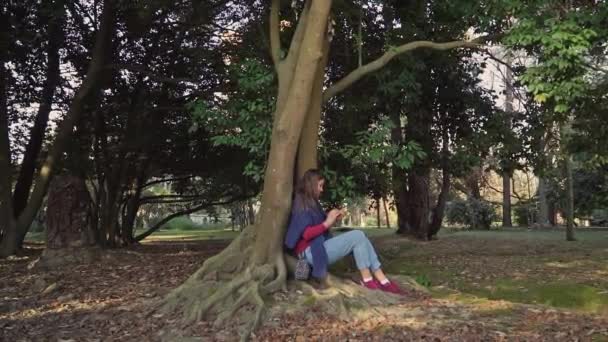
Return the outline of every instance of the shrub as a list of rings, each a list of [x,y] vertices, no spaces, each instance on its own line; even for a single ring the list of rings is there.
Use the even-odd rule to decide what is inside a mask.
[[[536,217],[538,216],[538,210],[533,206],[533,202],[528,201],[524,202],[521,202],[514,206],[513,212],[515,217],[514,216],[515,221],[518,226],[528,226],[532,224],[536,221]]]
[[[182,217],[177,217],[164,224],[162,228],[164,229],[173,230],[193,230],[200,229],[200,226],[195,223],[187,216],[180,216]]]
[[[489,202],[472,198],[465,200],[458,199],[449,202],[446,209],[446,217],[447,221],[453,224],[461,224],[473,229],[489,229],[492,223],[497,217],[495,209]]]

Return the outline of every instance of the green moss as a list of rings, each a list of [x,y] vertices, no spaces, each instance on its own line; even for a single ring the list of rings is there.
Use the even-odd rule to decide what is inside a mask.
[[[317,299],[315,296],[311,295],[312,296],[308,296],[303,302],[303,305],[308,306],[312,306],[316,303]]]

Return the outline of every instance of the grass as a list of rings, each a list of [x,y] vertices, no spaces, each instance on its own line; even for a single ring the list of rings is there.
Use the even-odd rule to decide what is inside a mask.
[[[517,303],[539,304],[608,316],[608,230],[580,230],[576,232],[577,242],[566,242],[564,230],[505,229],[486,231],[458,231],[445,229],[440,233],[439,240],[431,242],[419,242],[397,238],[393,239],[394,229],[366,227],[360,229],[373,239],[378,240],[383,267],[388,274],[402,274],[411,276],[422,285],[429,288],[434,296],[488,308],[488,314],[508,312],[508,308],[486,305],[490,302],[502,301]],[[176,241],[225,240],[235,238],[239,232],[223,227],[212,227],[193,229],[182,225],[170,230],[159,230],[143,241]],[[345,274],[354,270],[349,260],[343,260],[332,266],[332,271],[338,274]],[[27,239],[31,241],[44,241],[44,232],[28,233]]]
[[[533,231],[518,229],[491,231],[444,231],[437,242],[423,243],[404,240],[392,243],[401,245],[400,252],[393,254],[383,261],[387,272],[409,275],[421,282],[431,286],[431,291],[435,297],[455,300],[469,304],[476,301],[505,301],[515,303],[539,304],[608,316],[608,232],[601,230],[585,230],[577,231],[575,242],[565,242],[565,232],[560,230]]]
[[[239,231],[233,231],[228,228],[214,229],[184,230],[175,229],[173,230],[163,230],[155,232],[143,241],[175,240],[184,241],[214,240],[227,240],[235,238],[239,233]]]
[[[590,286],[567,281],[563,282],[553,282],[545,284],[531,281],[516,281],[507,279],[497,281],[494,287],[490,289],[476,289],[471,292],[490,299],[498,299],[521,303],[530,303],[541,304],[555,307],[576,309],[584,312],[599,313],[604,314],[608,313],[608,295],[600,289]]]
[[[191,241],[214,240],[229,240],[235,238],[239,233],[239,231],[233,231],[229,228],[207,228],[191,229],[186,229],[158,230],[141,242],[145,243],[147,241],[159,241],[166,240]],[[26,234],[26,242],[43,243],[45,240],[45,232],[35,232]],[[144,230],[136,230],[135,235],[145,232]]]

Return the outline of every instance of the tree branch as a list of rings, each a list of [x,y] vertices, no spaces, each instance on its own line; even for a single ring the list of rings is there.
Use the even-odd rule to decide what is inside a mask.
[[[356,69],[340,80],[329,87],[323,94],[323,102],[325,103],[334,96],[338,94],[366,75],[380,69],[397,56],[416,49],[423,48],[428,48],[436,50],[446,50],[464,47],[475,48],[483,45],[479,42],[484,40],[485,36],[477,39],[469,41],[455,41],[439,43],[428,41],[414,41],[391,49],[375,60]]]
[[[218,205],[225,205],[230,204],[237,201],[245,199],[245,196],[237,196],[225,201],[204,203],[200,205],[174,213],[166,217],[154,225],[143,233],[135,237],[135,241],[140,241],[153,233],[162,227],[166,223],[174,218],[190,214],[205,208]]]
[[[281,50],[280,35],[280,24],[279,20],[280,0],[273,0],[271,5],[270,18],[270,44],[271,54],[274,65],[277,69],[280,62],[280,54]]]

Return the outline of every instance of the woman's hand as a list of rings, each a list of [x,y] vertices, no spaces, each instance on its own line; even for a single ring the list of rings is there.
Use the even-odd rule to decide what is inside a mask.
[[[324,223],[325,226],[329,228],[335,224],[336,220],[342,216],[342,212],[338,209],[332,209],[327,215],[327,217]]]

